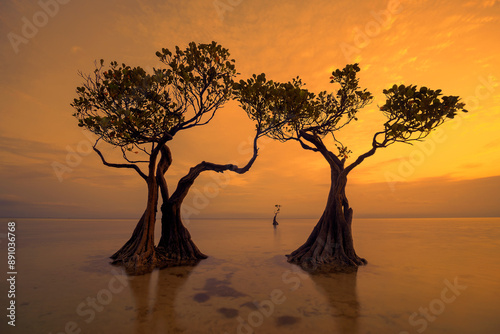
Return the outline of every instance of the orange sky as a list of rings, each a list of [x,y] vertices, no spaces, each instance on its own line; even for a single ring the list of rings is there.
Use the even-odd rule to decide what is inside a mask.
[[[380,151],[351,173],[347,191],[356,216],[500,216],[500,43],[500,2],[495,0],[467,1],[388,0],[372,1],[289,1],[213,0],[205,1],[88,1],[48,0],[36,1],[1,1],[0,136],[0,217],[139,217],[147,199],[144,182],[135,173],[103,167],[96,155],[88,151],[91,136],[78,128],[69,105],[80,82],[77,70],[92,71],[94,60],[102,58],[150,68],[160,66],[154,53],[163,47],[185,46],[191,41],[205,43],[215,40],[231,51],[242,77],[263,72],[275,80],[287,80],[300,75],[312,91],[334,89],[329,82],[331,71],[359,61],[361,84],[375,95],[375,102],[360,112],[358,122],[349,126],[339,137],[357,156],[369,148],[373,133],[381,129],[384,120],[377,106],[383,103],[381,91],[395,83],[416,84],[442,89],[446,95],[460,95],[468,105],[469,114],[445,125],[421,146],[395,145]],[[295,143],[282,144],[264,139],[258,160],[248,174],[220,176],[208,173],[199,178],[185,203],[186,217],[272,217],[274,204],[281,204],[283,217],[319,217],[326,201],[329,179],[327,162],[318,154],[304,151]],[[179,134],[172,143],[174,163],[169,174],[170,187],[195,164],[203,160],[219,163],[244,162],[250,157],[246,149],[253,126],[236,103],[229,103],[208,126]],[[65,170],[63,174],[54,172],[54,163]]]

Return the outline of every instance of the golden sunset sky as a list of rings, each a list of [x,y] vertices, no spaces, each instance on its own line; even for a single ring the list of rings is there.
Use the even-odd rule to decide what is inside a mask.
[[[146,192],[144,181],[133,172],[105,167],[90,149],[94,137],[77,126],[70,103],[76,95],[75,89],[81,82],[78,71],[91,72],[95,61],[102,58],[148,69],[161,66],[154,53],[162,48],[186,47],[189,42],[206,43],[216,41],[231,51],[241,78],[264,72],[268,78],[285,81],[299,75],[313,92],[337,89],[328,81],[332,71],[349,63],[360,62],[361,85],[374,93],[375,101],[359,113],[359,121],[349,126],[337,137],[353,151],[352,160],[369,149],[373,134],[382,128],[384,117],[376,106],[384,103],[383,89],[400,83],[422,85],[461,97],[471,112],[444,125],[423,143],[415,146],[398,144],[379,151],[351,173],[347,191],[356,217],[449,217],[500,216],[500,2],[495,0],[307,1],[222,0],[164,1],[128,0],[96,1],[59,0],[23,1],[1,1],[0,84],[0,217],[137,218],[145,208]],[[319,217],[325,205],[329,183],[329,168],[320,154],[303,150],[296,142],[282,143],[262,139],[259,157],[251,170],[244,175],[207,173],[198,179],[185,203],[186,218],[228,217],[272,217],[275,204],[282,204],[282,217]],[[249,141],[253,133],[253,125],[235,102],[226,105],[209,125],[179,134],[171,144],[174,161],[168,176],[170,189],[193,166],[203,160],[219,163],[237,162],[243,165],[249,158]],[[120,161],[114,150],[101,146],[113,161]]]

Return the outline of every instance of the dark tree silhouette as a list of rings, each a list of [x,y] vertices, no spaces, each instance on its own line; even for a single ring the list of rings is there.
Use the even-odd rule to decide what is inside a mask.
[[[413,85],[396,85],[383,91],[386,97],[386,103],[379,108],[387,118],[382,130],[374,134],[370,150],[362,154],[350,164],[346,166],[346,160],[351,152],[337,137],[337,132],[353,121],[357,120],[357,112],[372,101],[372,94],[365,89],[360,89],[357,74],[360,69],[357,63],[333,72],[329,82],[340,86],[335,93],[322,92],[316,95],[304,89],[301,80],[297,78],[286,84],[267,81],[264,75],[254,76],[246,81],[240,81],[239,88],[252,94],[240,94],[239,98],[247,112],[253,115],[284,123],[283,127],[277,127],[266,134],[270,137],[282,141],[297,141],[304,149],[320,153],[329,164],[331,171],[331,185],[325,210],[306,242],[296,250],[287,256],[289,262],[296,263],[309,270],[350,271],[368,262],[359,256],[355,253],[351,227],[353,214],[345,193],[348,174],[379,149],[387,147],[397,142],[408,143],[421,140],[447,119],[451,119],[460,111],[467,112],[457,96],[442,96],[441,90],[432,90],[425,87],[418,88]],[[328,133],[332,135],[338,152],[337,155],[328,149],[323,140]]]
[[[245,166],[241,167],[230,164],[216,164],[203,161],[194,167],[182,178],[171,196],[164,176],[172,162],[172,155],[167,144],[181,131],[205,125],[212,120],[216,113],[233,95],[233,79],[236,74],[234,60],[229,58],[229,51],[214,42],[210,44],[197,44],[193,42],[184,50],[177,48],[173,53],[165,48],[155,54],[167,68],[153,69],[153,73],[148,73],[142,68],[111,62],[109,69],[104,69],[103,59],[91,75],[80,74],[84,79],[83,85],[77,88],[78,96],[71,105],[77,110],[74,115],[81,125],[98,136],[94,148],[105,166],[134,169],[147,183],[147,206],[130,239],[111,257],[115,264],[122,264],[131,274],[140,274],[150,271],[154,268],[195,262],[206,257],[194,244],[188,231],[182,223],[180,212],[182,202],[197,177],[204,171],[231,171],[242,174],[249,170],[257,156],[257,139],[268,132],[264,125],[270,125],[257,119],[253,155]],[[98,147],[101,140],[121,150],[124,163],[110,163]],[[158,247],[154,247],[154,230],[159,194],[163,197],[162,214],[162,234]],[[134,160],[130,158],[131,153],[139,154],[145,158]],[[147,171],[141,170],[140,164],[147,164]]]
[[[275,214],[273,218],[273,224],[276,228],[276,225],[280,225],[279,224],[277,221],[277,215],[279,214],[281,207],[281,205],[277,204],[279,205],[275,205],[276,211],[275,209]]]

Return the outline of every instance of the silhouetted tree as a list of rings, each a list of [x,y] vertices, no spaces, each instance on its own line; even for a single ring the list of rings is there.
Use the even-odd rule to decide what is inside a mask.
[[[229,51],[214,42],[210,44],[197,44],[193,42],[184,51],[176,47],[174,53],[165,48],[155,54],[167,67],[163,69],[153,69],[152,73],[148,73],[142,68],[111,62],[109,69],[104,69],[103,59],[91,75],[81,74],[84,79],[83,85],[77,88],[78,96],[71,105],[77,110],[74,116],[78,119],[79,125],[98,135],[94,148],[105,166],[134,169],[146,182],[148,191],[146,208],[131,237],[112,257],[114,263],[124,265],[130,273],[140,274],[151,270],[156,266],[190,263],[207,257],[195,246],[187,229],[183,226],[180,213],[181,204],[195,180],[202,172],[210,170],[218,172],[230,171],[244,173],[249,170],[257,156],[257,139],[267,132],[257,121],[253,155],[246,165],[241,167],[230,164],[223,165],[203,162],[190,169],[189,173],[180,180],[174,192],[170,195],[164,176],[173,161],[168,144],[178,132],[207,124],[212,120],[216,112],[232,97],[233,79],[236,74],[234,60],[229,58]],[[97,146],[101,140],[121,150],[124,163],[109,163]],[[154,229],[159,193],[163,197],[162,214],[162,234],[158,247],[154,248]],[[130,157],[131,153],[140,153],[146,158],[134,160]],[[147,165],[147,171],[141,170],[140,164]]]
[[[353,211],[348,202],[345,191],[348,174],[379,149],[387,147],[397,142],[408,143],[421,140],[447,119],[451,119],[460,111],[465,111],[457,96],[442,96],[441,90],[432,90],[425,87],[418,88],[413,85],[395,85],[389,89],[383,90],[387,101],[379,108],[387,118],[382,130],[374,134],[370,150],[360,155],[350,164],[346,165],[346,160],[351,152],[337,137],[337,132],[356,119],[358,111],[370,103],[374,97],[365,89],[360,89],[357,74],[360,70],[357,63],[333,72],[330,82],[339,86],[335,93],[322,92],[316,95],[304,89],[301,80],[297,78],[285,84],[266,80],[265,75],[254,76],[245,81],[241,80],[238,85],[239,90],[252,93],[240,94],[239,99],[248,113],[257,117],[262,117],[285,124],[267,133],[269,137],[282,141],[297,141],[304,149],[320,153],[329,164],[331,171],[331,185],[325,210],[306,242],[287,257],[289,262],[300,264],[305,269],[343,271],[353,269],[360,265],[366,264],[366,260],[359,257],[354,249],[351,225],[353,216]],[[334,153],[328,149],[323,140],[329,134],[333,136],[338,153]]]
[[[275,205],[275,214],[273,218],[273,224],[274,226],[278,225],[277,219],[277,215],[278,215],[280,211],[281,205],[277,204],[279,205]]]

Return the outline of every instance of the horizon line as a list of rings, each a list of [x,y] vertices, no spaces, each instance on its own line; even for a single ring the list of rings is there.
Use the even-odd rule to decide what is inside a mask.
[[[353,220],[358,219],[451,219],[455,218],[459,219],[464,218],[500,218],[500,216],[421,216],[417,217],[403,216],[361,216],[363,217],[353,218]],[[0,217],[0,219],[5,220],[30,219],[55,219],[60,220],[64,219],[79,220],[135,220],[141,218],[123,217],[114,218],[104,217],[34,217],[30,216],[28,217]],[[268,217],[200,217],[185,219],[185,221],[192,220],[228,220],[237,219],[242,220],[265,219],[273,219]],[[318,220],[318,217],[288,217],[284,216],[280,219],[292,219],[296,220],[301,219],[311,219]],[[161,216],[160,218],[156,218],[156,220],[161,220]]]

